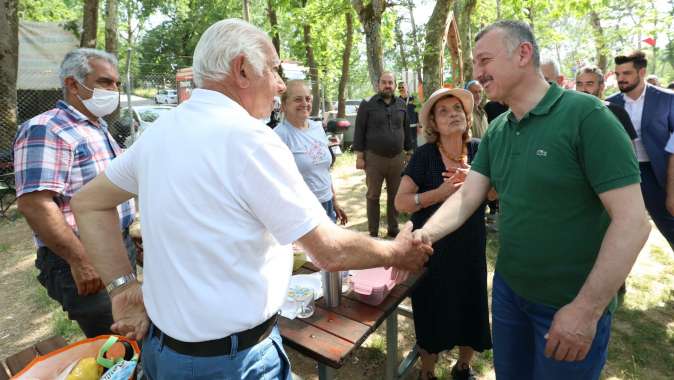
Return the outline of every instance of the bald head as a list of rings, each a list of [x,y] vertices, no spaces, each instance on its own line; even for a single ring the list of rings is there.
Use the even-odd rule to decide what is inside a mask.
[[[385,71],[379,76],[378,87],[379,93],[385,100],[391,99],[394,95],[395,87],[396,89],[395,77],[393,73],[389,71]]]

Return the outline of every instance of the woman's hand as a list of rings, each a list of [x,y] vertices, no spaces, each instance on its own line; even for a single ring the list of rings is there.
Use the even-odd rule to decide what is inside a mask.
[[[333,201],[333,205],[336,216],[337,221],[340,225],[344,225],[348,222],[348,218],[345,212],[337,203]]]
[[[463,182],[456,182],[456,178],[453,176],[445,179],[444,181],[436,190],[440,193],[442,201],[443,201],[450,197],[454,193],[462,186]]]
[[[456,183],[463,183],[467,177],[470,167],[462,167],[456,168],[451,168],[442,173],[443,179],[446,181],[450,180]]]

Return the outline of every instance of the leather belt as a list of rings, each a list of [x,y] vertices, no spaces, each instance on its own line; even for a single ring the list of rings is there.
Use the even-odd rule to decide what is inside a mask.
[[[232,346],[231,341],[233,335],[237,336],[238,341],[237,348],[238,352],[245,350],[259,343],[268,337],[276,323],[279,314],[276,314],[257,326],[239,333],[233,334],[227,337],[214,340],[199,342],[183,342],[171,337],[160,330],[157,326],[153,324],[153,336],[160,338],[163,334],[163,344],[178,353],[185,355],[201,357],[206,357],[230,355]]]

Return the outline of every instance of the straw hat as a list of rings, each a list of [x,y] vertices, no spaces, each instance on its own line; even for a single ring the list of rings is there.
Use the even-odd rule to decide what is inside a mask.
[[[425,128],[430,128],[430,112],[434,105],[437,101],[450,95],[458,98],[462,105],[466,114],[469,118],[472,114],[474,102],[472,93],[466,90],[458,88],[454,88],[450,89],[446,88],[442,88],[435,91],[424,104],[420,113],[419,117],[421,125]]]

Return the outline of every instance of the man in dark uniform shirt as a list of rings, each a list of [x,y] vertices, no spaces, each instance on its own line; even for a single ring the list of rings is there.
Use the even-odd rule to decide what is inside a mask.
[[[417,145],[417,132],[418,114],[416,110],[416,106],[414,97],[410,95],[408,91],[408,87],[406,83],[401,80],[398,84],[398,89],[400,97],[406,105],[407,110],[407,114],[409,121],[409,126],[408,131],[412,146],[412,149],[416,149]]]
[[[603,98],[604,84],[604,77],[602,72],[597,66],[584,66],[576,73],[576,90],[582,92],[595,96],[601,99]],[[621,106],[605,101],[606,106],[608,107],[620,122],[622,124],[631,140],[637,139],[637,134],[628,113]]]
[[[374,237],[378,236],[380,213],[380,207],[379,203],[383,181],[386,180],[388,237],[395,237],[398,232],[397,212],[394,205],[394,199],[400,183],[402,170],[406,155],[412,148],[409,130],[409,119],[407,113],[407,106],[403,100],[394,96],[396,84],[393,73],[385,72],[380,75],[378,86],[378,94],[362,101],[358,109],[352,147],[357,155],[356,168],[365,170],[367,189],[366,197],[367,201],[367,208],[368,228],[370,235]]]

